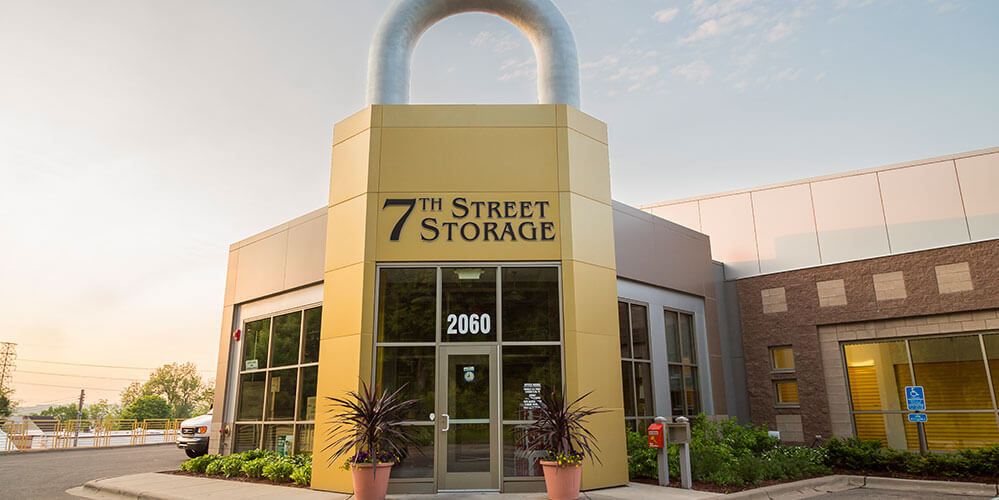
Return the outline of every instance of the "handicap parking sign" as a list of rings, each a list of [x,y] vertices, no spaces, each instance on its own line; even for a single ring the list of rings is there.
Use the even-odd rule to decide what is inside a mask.
[[[908,415],[908,422],[927,422],[928,418],[927,414],[923,413],[912,413]]]
[[[925,411],[926,408],[925,403],[924,388],[921,386],[907,386],[904,388],[906,399],[907,409],[910,411]]]

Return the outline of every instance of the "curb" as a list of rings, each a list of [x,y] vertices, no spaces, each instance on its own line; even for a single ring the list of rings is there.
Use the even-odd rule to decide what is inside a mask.
[[[753,489],[725,495],[724,499],[755,500],[771,500],[784,497],[803,498],[821,495],[826,493],[861,488],[866,484],[864,476],[840,475],[832,475]]]
[[[7,456],[27,454],[58,452],[94,451],[97,450],[113,450],[130,448],[150,447],[172,445],[176,446],[176,443],[149,443],[151,444],[119,445],[113,446],[91,447],[55,448],[46,448],[11,451],[0,451],[0,456]]]
[[[999,485],[995,484],[983,483],[959,482],[890,478],[867,476],[865,484],[865,488],[888,489],[897,491],[946,494],[970,496],[983,496],[994,497],[999,495]]]

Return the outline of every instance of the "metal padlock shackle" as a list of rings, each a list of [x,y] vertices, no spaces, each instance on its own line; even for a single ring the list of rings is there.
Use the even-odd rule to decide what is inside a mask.
[[[397,0],[382,19],[371,46],[369,56],[367,91],[367,104],[409,104],[412,53],[420,37],[433,25],[446,17],[467,12],[483,12],[503,17],[521,30],[531,42],[537,60],[538,82],[538,104],[567,104],[579,108],[580,104],[579,66],[574,36],[563,15],[551,0]]]

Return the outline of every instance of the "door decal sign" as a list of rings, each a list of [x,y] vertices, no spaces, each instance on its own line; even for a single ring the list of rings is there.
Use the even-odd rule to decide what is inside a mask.
[[[465,366],[463,369],[465,381],[469,383],[473,382],[475,378],[475,366]]]

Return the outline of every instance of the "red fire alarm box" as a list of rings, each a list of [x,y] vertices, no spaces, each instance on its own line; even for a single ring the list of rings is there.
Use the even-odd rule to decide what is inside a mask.
[[[653,423],[648,428],[648,443],[650,448],[665,448],[664,425],[660,423]]]

